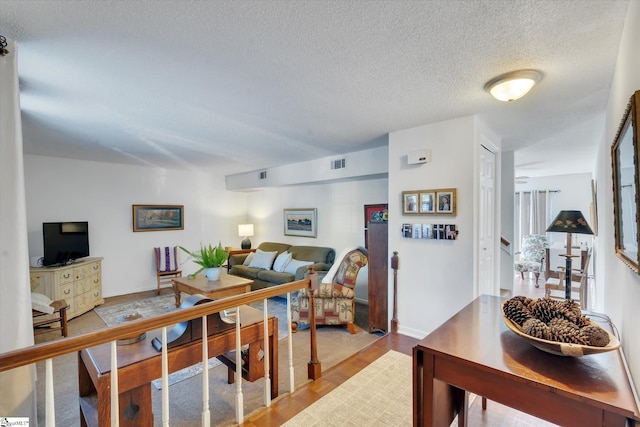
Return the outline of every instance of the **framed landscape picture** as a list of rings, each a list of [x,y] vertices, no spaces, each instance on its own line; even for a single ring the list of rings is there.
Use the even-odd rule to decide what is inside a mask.
[[[317,235],[317,208],[305,208],[303,209],[284,209],[284,234],[288,236],[311,237],[315,238]]]
[[[133,229],[134,232],[150,231],[159,231],[180,230],[184,229],[184,205],[132,205]]]

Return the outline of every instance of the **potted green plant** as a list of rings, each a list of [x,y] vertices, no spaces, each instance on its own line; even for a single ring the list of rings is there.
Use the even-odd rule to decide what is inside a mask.
[[[220,276],[220,269],[224,264],[228,257],[228,252],[224,250],[220,242],[217,246],[207,245],[201,245],[200,251],[190,251],[182,246],[178,247],[192,257],[193,262],[201,266],[199,270],[188,276],[193,277],[205,269],[205,275],[208,280],[218,280]]]

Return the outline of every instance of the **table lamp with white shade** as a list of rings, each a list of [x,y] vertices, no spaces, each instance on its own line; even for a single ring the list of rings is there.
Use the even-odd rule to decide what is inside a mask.
[[[251,249],[251,242],[249,238],[254,235],[254,231],[253,224],[238,224],[238,234],[240,237],[244,237],[241,244],[241,249]]]

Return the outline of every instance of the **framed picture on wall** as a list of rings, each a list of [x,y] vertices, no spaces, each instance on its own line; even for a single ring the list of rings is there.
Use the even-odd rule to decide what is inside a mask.
[[[315,238],[317,235],[317,208],[305,208],[303,209],[284,209],[284,234],[288,236],[310,237]]]
[[[133,229],[134,232],[150,231],[159,231],[180,230],[184,229],[184,205],[132,205]]]
[[[456,189],[444,189],[436,191],[436,213],[440,215],[456,215],[456,207],[457,203],[456,198]]]
[[[403,214],[419,214],[418,203],[418,192],[410,192],[406,191],[402,192],[403,206]]]
[[[426,192],[424,193],[420,193],[420,199],[419,210],[421,214],[435,214],[435,192]]]

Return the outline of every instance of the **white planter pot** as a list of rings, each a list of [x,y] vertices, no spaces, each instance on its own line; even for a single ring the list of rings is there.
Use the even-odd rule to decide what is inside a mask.
[[[215,281],[219,280],[221,272],[221,268],[207,268],[205,271],[205,275],[209,281]]]

